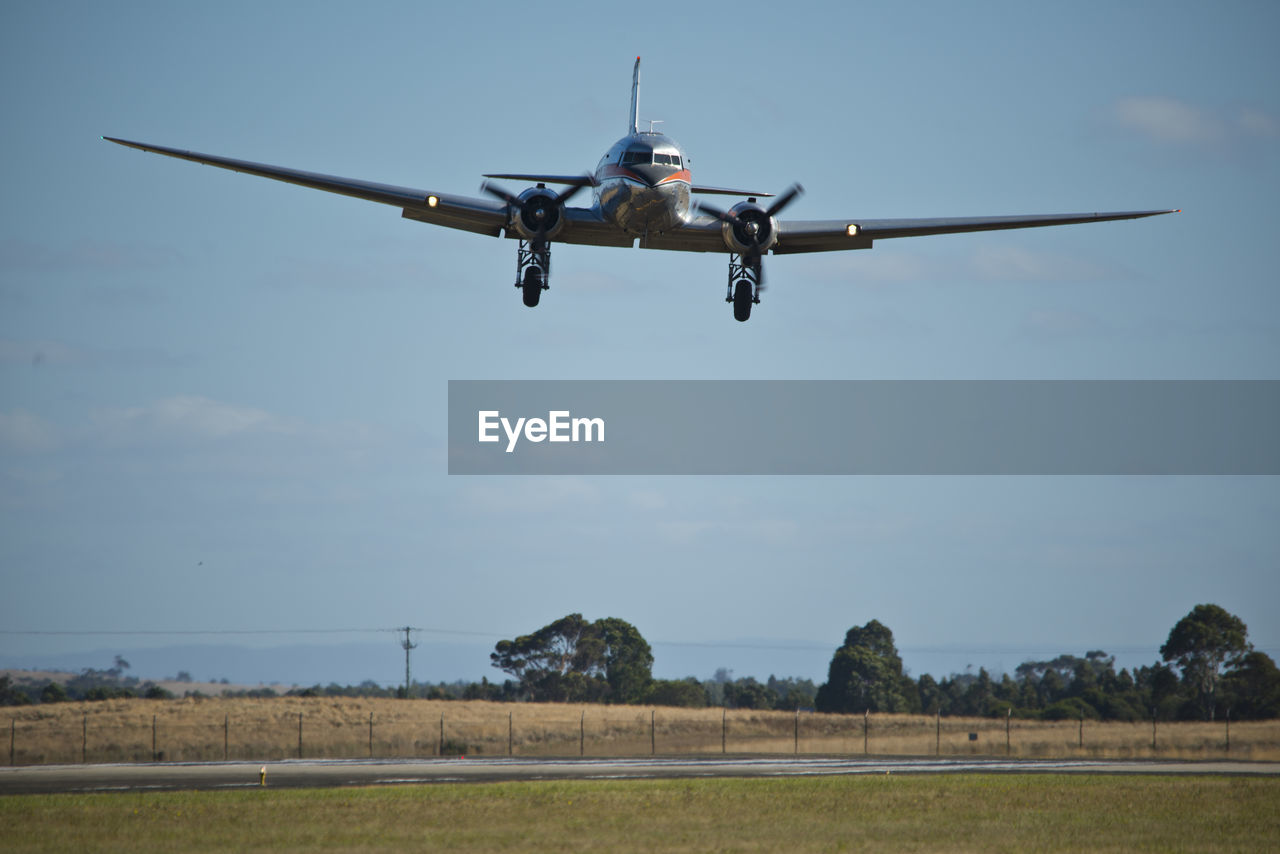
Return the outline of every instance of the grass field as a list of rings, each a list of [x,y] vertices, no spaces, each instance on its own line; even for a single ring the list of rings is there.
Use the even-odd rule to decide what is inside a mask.
[[[381,851],[385,850],[725,851],[1259,851],[1280,849],[1280,779],[1021,775],[954,775],[746,780],[555,782],[419,786],[391,788],[30,796],[0,797],[4,850],[13,852],[163,850]]]
[[[455,753],[478,755],[582,755],[611,756],[694,753],[806,753],[899,755],[989,755],[1040,758],[1077,758],[1280,759],[1280,721],[1232,723],[1228,754],[1225,723],[1158,723],[1153,741],[1152,723],[1050,722],[899,715],[852,716],[742,710],[658,708],[647,707],[342,698],[203,699],[121,700],[7,708],[14,764],[166,760],[175,761],[238,759],[273,760],[300,756],[311,758],[413,757]]]

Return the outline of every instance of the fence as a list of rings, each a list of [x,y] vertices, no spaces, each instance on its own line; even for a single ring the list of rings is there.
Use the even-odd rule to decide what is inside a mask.
[[[356,700],[337,698],[283,698],[272,700],[215,699],[166,701],[130,700],[10,708],[8,763],[21,765],[149,761],[277,760],[295,758],[407,758],[445,755],[606,756],[669,754],[989,755],[1023,757],[1130,758],[1134,757],[1280,759],[1280,721],[1195,723],[1150,721],[1134,723],[1062,722],[875,714],[850,716],[798,712],[487,703],[482,701]]]

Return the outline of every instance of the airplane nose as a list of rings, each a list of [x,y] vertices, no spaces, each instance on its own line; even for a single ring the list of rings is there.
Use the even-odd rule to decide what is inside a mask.
[[[660,181],[677,171],[670,166],[653,164],[638,164],[629,167],[635,174],[646,182],[648,186],[653,187],[657,185]]]

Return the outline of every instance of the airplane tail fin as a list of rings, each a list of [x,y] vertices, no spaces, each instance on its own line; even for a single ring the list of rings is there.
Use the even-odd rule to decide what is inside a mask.
[[[631,100],[630,113],[630,133],[634,134],[638,133],[638,97],[640,70],[640,57],[637,56],[633,71],[633,76]]]

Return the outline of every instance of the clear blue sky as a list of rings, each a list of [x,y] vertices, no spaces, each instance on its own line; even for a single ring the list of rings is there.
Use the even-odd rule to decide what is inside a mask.
[[[1280,655],[1280,489],[1275,478],[450,478],[444,471],[446,381],[453,379],[1279,379],[1280,8],[1273,3],[994,4],[738,4],[596,4],[8,4],[0,14],[4,205],[0,213],[0,621],[5,629],[230,629],[422,626],[481,635],[423,635],[422,679],[494,676],[485,659],[446,668],[430,646],[441,639],[490,644],[572,612],[629,619],[655,644],[659,675],[710,677],[714,661],[744,674],[820,677],[846,629],[876,617],[891,628],[913,673],[1014,667],[1026,657],[1106,648],[1128,665],[1153,661],[1172,624],[1199,602],[1216,602],[1244,619],[1256,644]],[[560,246],[552,289],[532,312],[513,289],[514,243],[402,221],[397,210],[122,149],[99,140],[106,134],[439,191],[474,195],[484,171],[584,171],[626,130],[631,62],[644,56],[641,113],[683,144],[701,184],[808,188],[787,213],[798,218],[970,215],[1181,207],[1180,216],[1081,227],[884,242],[869,252],[769,258],[770,288],[749,324],[736,324],[723,300],[724,256]],[[0,635],[0,657],[183,641]],[[756,663],[743,641],[799,649]],[[373,678],[398,678],[395,649]]]

